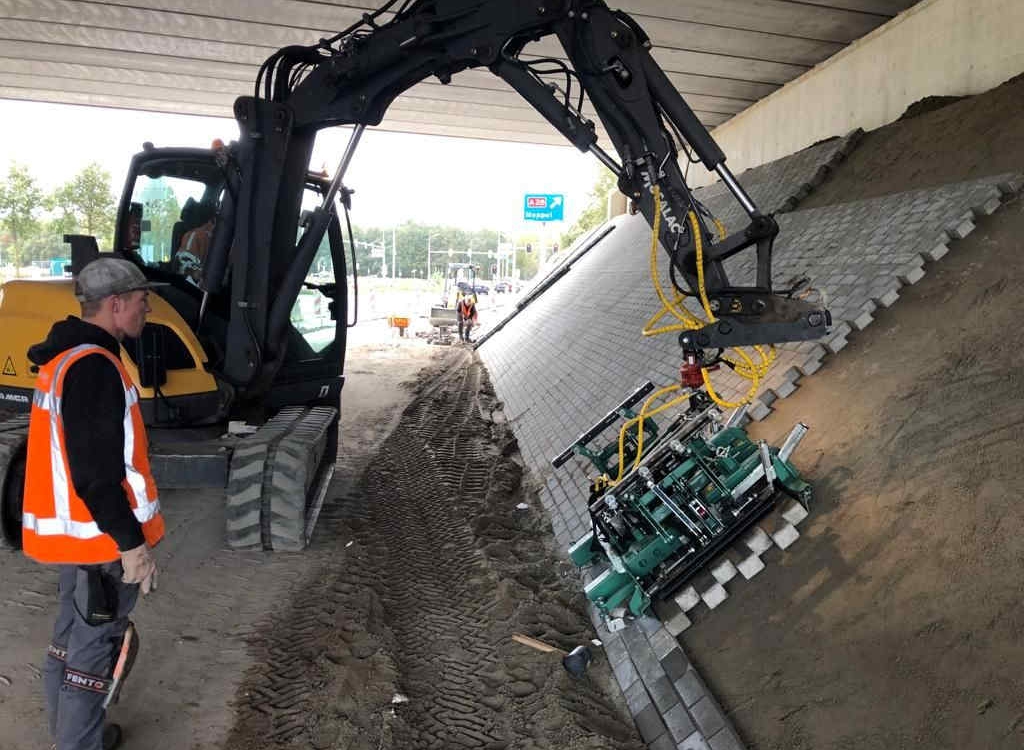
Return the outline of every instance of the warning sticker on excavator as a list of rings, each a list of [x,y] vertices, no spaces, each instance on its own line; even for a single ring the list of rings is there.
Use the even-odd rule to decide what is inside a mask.
[[[11,376],[13,377],[17,375],[12,357],[8,355],[4,363],[2,374],[5,376]]]

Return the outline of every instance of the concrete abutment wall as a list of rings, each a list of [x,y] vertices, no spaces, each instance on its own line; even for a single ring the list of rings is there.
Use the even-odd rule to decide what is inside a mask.
[[[794,153],[821,140],[857,129],[871,130],[897,120],[911,104],[928,96],[964,96],[985,92],[1024,71],[1024,0],[924,0],[717,128],[713,134],[728,157],[728,164],[735,174]],[[695,169],[691,181],[694,187],[714,182],[713,175]]]

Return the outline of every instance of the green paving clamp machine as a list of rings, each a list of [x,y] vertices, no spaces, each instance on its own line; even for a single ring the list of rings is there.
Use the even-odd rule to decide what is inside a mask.
[[[592,530],[570,547],[570,559],[580,567],[597,564],[607,567],[585,587],[586,596],[608,618],[625,609],[637,617],[649,609],[654,598],[666,598],[688,582],[787,497],[808,509],[813,491],[788,460],[808,429],[798,423],[779,449],[763,441],[753,442],[739,425],[743,413],[738,410],[727,420],[702,390],[691,394],[688,409],[662,428],[649,416],[639,420],[635,407],[655,389],[649,381],[603,418],[551,462],[558,469],[575,454],[587,457],[600,473],[591,485],[589,508]],[[613,441],[602,447],[593,447],[603,433],[625,421],[624,433],[617,429]],[[614,485],[607,477],[617,475],[620,460],[630,469]],[[636,461],[638,446],[642,448],[641,460]]]

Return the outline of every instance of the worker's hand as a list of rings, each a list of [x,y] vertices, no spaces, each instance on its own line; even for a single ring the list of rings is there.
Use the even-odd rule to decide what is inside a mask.
[[[128,584],[139,584],[144,595],[156,589],[157,571],[156,565],[147,544],[143,544],[137,547],[121,553],[121,559],[124,572],[121,581]]]

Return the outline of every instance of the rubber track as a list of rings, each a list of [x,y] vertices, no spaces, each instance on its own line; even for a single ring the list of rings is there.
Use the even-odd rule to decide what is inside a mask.
[[[4,490],[13,459],[26,444],[28,427],[28,414],[8,418],[0,423],[0,493]],[[13,548],[7,542],[4,535],[0,532],[0,550],[10,550]]]
[[[562,579],[545,545],[539,521],[526,528],[508,512],[515,506],[521,474],[495,442],[508,441],[507,429],[488,422],[480,399],[494,399],[480,363],[467,353],[451,353],[447,371],[424,388],[370,463],[360,486],[348,497],[328,500],[309,554],[317,564],[292,599],[266,618],[251,644],[258,667],[239,690],[239,714],[228,748],[331,747],[456,750],[460,748],[563,748],[569,741],[589,736],[586,748],[639,748],[635,732],[593,682],[575,684],[557,665],[508,641],[515,627],[568,649],[590,637],[580,594]],[[508,565],[523,568],[522,604],[512,619],[495,611],[500,586],[515,586],[490,550],[507,542],[517,545]],[[393,675],[391,684],[349,685],[350,674],[364,674],[369,664],[374,675]],[[392,693],[402,692],[410,701],[391,709]],[[346,697],[358,690],[362,711]],[[509,688],[531,680],[532,692]],[[536,597],[526,588],[535,582],[543,591]]]
[[[279,412],[253,435],[242,442],[233,452],[227,488],[227,539],[230,547],[241,550],[301,550],[306,546],[305,527],[307,499],[323,456],[327,432],[336,415],[336,410],[328,407],[287,407]]]

